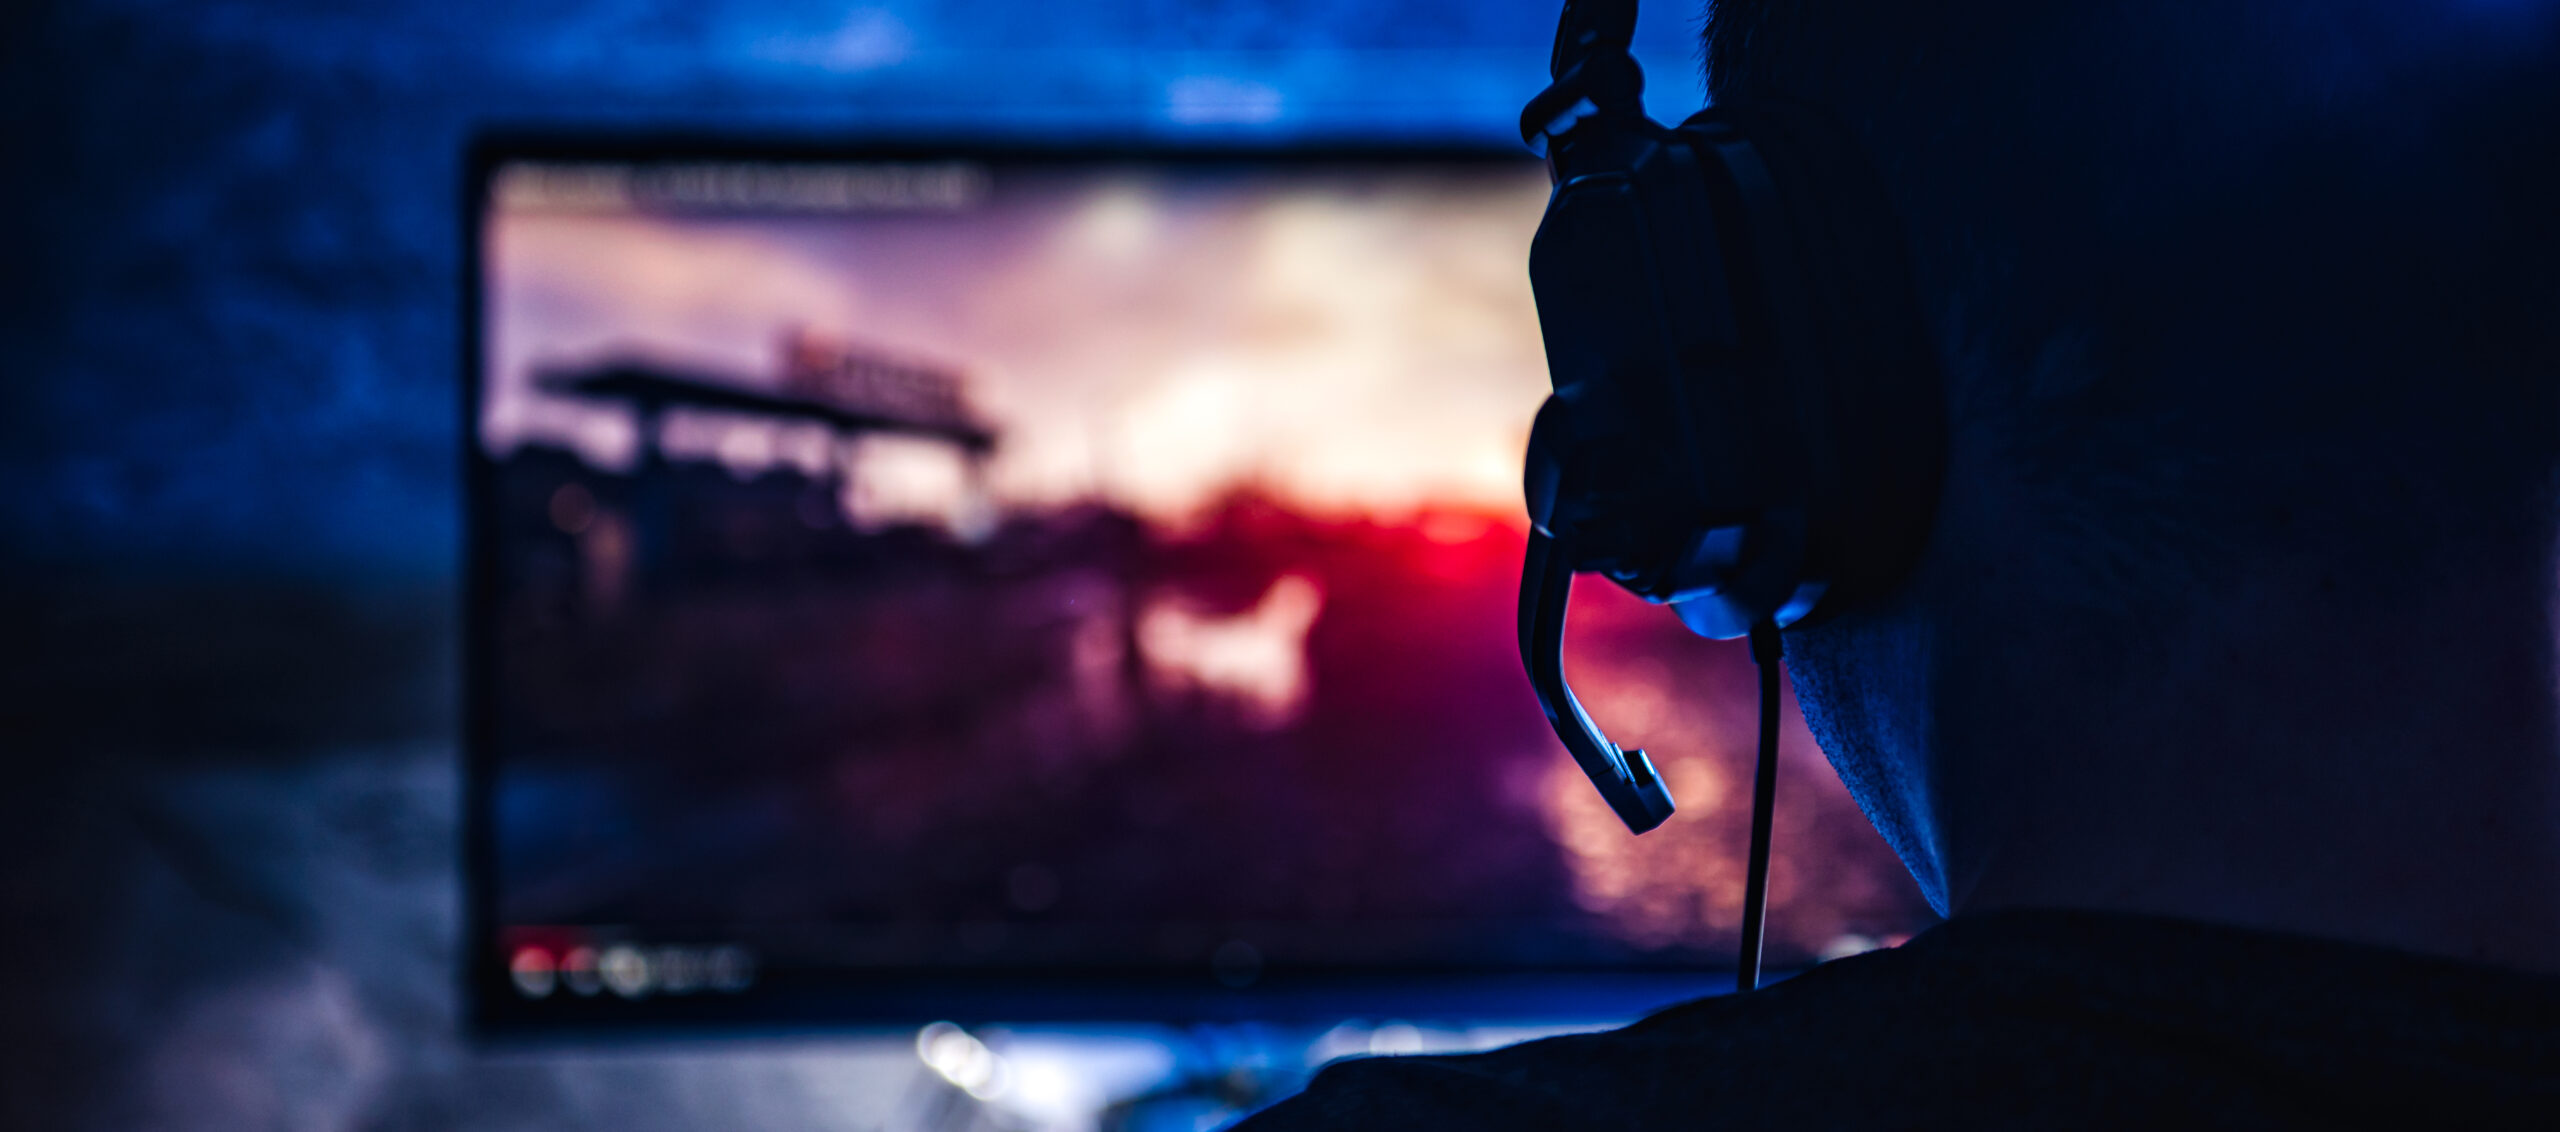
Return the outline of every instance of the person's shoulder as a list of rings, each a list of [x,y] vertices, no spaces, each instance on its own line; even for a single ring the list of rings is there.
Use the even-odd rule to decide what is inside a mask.
[[[1941,925],[1904,946],[1827,963],[1767,989],[1691,1002],[1614,1031],[1554,1038],[1475,1055],[1361,1060],[1326,1069],[1305,1093],[1242,1125],[1251,1132],[1372,1128],[1585,1129],[1930,1126],[2031,1128],[2096,1124],[2195,1127],[2318,1127],[2377,1124],[2515,1126],[2510,1113],[2547,1113],[2560,1103],[2560,980],[2354,944],[2219,925],[2113,913],[2020,911],[1975,915]]]
[[[1478,1054],[1360,1058],[1329,1065],[1302,1093],[1238,1125],[1241,1132],[1337,1129],[1463,1127],[1474,1129],[1628,1129],[1694,1124],[1701,1113],[1714,1112],[1719,1124],[1747,1127],[1757,1123],[1774,1100],[1841,1084],[1839,1055],[1863,1045],[1851,1032],[1874,1027],[1909,1035],[1891,991],[1897,964],[1889,952],[1828,963],[1788,981],[1749,994],[1707,998],[1671,1008],[1620,1029],[1547,1038]]]

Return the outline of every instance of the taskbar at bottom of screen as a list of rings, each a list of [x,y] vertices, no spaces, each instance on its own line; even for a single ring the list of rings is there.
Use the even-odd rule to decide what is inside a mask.
[[[1626,1021],[1670,1005],[1731,990],[1732,969],[1713,965],[1626,964],[1540,967],[1475,965],[1268,966],[1236,947],[1213,953],[1205,963],[1026,965],[864,965],[813,962],[803,948],[774,953],[746,941],[702,937],[649,939],[632,933],[590,929],[522,928],[505,930],[468,973],[473,1029],[485,1034],[830,1030],[907,1027],[940,1020],[972,1024],[1066,1022],[1201,1023],[1379,1018],[1539,1024]]]

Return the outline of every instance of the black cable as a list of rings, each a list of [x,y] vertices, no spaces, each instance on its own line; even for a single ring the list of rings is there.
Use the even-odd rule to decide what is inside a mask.
[[[1749,992],[1759,985],[1765,925],[1767,887],[1776,776],[1780,643],[1778,629],[1765,621],[1751,630],[1749,637],[1760,684],[1757,763],[1755,771],[1752,826],[1736,983],[1737,992]]]

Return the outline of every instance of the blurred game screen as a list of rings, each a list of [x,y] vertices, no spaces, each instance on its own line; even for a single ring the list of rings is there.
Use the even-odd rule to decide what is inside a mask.
[[[1513,623],[1524,532],[1519,459],[1547,382],[1524,258],[1548,188],[1540,166],[1502,154],[618,153],[494,146],[475,161],[469,380],[471,987],[484,1025],[1348,1012],[1421,986],[1533,987],[1539,977],[1651,975],[1686,995],[1723,989],[1742,886],[1754,704],[1748,655],[1598,583],[1580,587],[1567,662],[1596,717],[1655,754],[1682,812],[1643,839],[1620,827],[1548,731],[1518,666]],[[1773,875],[1772,962],[1783,966],[1899,938],[1928,913],[1789,712]],[[1505,990],[1466,1009],[1502,1014]]]

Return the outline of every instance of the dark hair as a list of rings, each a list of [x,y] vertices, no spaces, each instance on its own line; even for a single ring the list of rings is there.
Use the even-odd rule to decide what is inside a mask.
[[[2369,543],[2357,565],[2389,570],[2394,549],[2421,555],[2453,538],[2545,538],[2560,431],[2560,205],[2560,42],[2547,15],[2525,31],[2396,4],[2292,0],[2198,7],[2018,0],[1711,0],[1702,45],[1711,96],[1721,102],[1780,96],[1824,103],[1867,134],[1911,230],[1925,311],[1950,372],[1957,459],[1994,462],[2054,529],[2028,538],[2092,604],[2143,609],[2210,581],[2216,564],[2274,537],[2302,551]]]
[[[1711,98],[1718,101],[1727,100],[1746,86],[1746,68],[1753,58],[1752,42],[1770,7],[1769,0],[1708,0],[1703,36],[1703,58]]]

